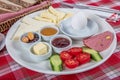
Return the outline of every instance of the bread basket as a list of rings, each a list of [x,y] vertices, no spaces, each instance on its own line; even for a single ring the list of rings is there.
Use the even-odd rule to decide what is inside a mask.
[[[14,17],[8,19],[1,22],[0,23],[0,32],[4,32],[8,30],[17,20],[27,15],[40,10],[47,9],[51,4],[51,0],[39,0],[36,4],[30,7],[28,7],[28,9],[32,7],[36,7],[36,8],[32,10],[25,11]],[[43,3],[44,3],[44,5],[40,5]],[[39,7],[36,6],[41,6]],[[19,11],[18,12],[19,14]],[[17,12],[16,11],[16,13],[17,13]]]

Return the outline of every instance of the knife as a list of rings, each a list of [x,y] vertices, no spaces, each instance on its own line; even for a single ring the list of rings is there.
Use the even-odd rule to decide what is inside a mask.
[[[63,2],[61,2],[61,5],[71,7],[69,8],[74,8],[87,9],[95,10],[109,13],[118,13],[116,14],[120,15],[120,10],[117,10],[105,8],[101,7],[91,6],[83,4],[71,4]]]

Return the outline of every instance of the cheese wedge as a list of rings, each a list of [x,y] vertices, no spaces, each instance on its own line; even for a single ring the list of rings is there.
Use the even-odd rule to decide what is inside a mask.
[[[34,31],[35,32],[39,30],[40,29],[40,25],[39,27],[37,27],[23,23],[22,22],[19,26],[19,27],[14,36],[13,35],[13,40],[19,40],[20,37],[25,33],[29,32],[33,32]]]
[[[17,30],[15,34],[14,34],[12,39],[15,40],[19,40],[20,36],[25,33],[25,29],[24,28],[29,25],[23,23],[21,24],[20,24],[18,29]]]
[[[37,44],[33,46],[33,50],[34,54],[38,55],[42,55],[47,53],[48,51],[48,46],[46,44],[42,43],[37,43]]]

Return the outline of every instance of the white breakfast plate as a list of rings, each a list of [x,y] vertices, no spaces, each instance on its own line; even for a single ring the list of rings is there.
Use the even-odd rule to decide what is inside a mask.
[[[15,41],[11,40],[12,35],[13,35],[16,30],[18,26],[21,22],[20,21],[21,19],[16,22],[11,28],[8,32],[7,34],[6,41],[6,47],[8,51],[8,52],[13,59],[18,63],[21,65],[34,71],[40,72],[48,74],[53,74],[60,75],[67,74],[71,74],[83,72],[94,68],[105,62],[113,53],[116,47],[116,41],[117,43],[115,33],[113,29],[106,21],[95,15],[91,14],[90,15],[88,11],[86,14],[93,20],[98,24],[99,28],[98,32],[96,33],[98,34],[105,31],[110,31],[114,34],[114,38],[112,43],[111,44],[109,48],[108,48],[104,51],[100,52],[101,56],[102,54],[103,60],[99,62],[91,61],[91,62],[84,65],[82,65],[74,69],[67,69],[60,72],[58,72],[52,71],[49,63],[49,60],[42,61],[38,63],[36,63],[32,62],[32,61],[29,57],[28,55],[25,55],[29,52],[26,49],[22,48],[19,42],[17,41]],[[60,9],[57,9],[65,12],[74,12],[73,9],[58,8]],[[27,16],[32,17],[40,13],[42,11],[37,11],[39,12],[36,12]],[[78,46],[82,46],[81,41],[77,41],[75,45],[78,44]]]

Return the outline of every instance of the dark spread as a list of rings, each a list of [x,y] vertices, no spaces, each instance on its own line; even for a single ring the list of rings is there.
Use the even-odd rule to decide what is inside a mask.
[[[70,41],[68,39],[60,37],[61,38],[57,38],[52,41],[52,45],[59,48],[63,48],[69,45],[70,43]]]

